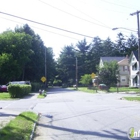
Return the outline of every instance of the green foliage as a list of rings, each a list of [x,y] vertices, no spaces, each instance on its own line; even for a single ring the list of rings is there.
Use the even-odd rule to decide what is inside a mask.
[[[1,74],[0,78],[0,82],[1,84],[5,84],[9,82],[10,81],[23,80],[28,80],[38,82],[43,75],[41,74],[44,73],[45,67],[44,65],[46,61],[47,69],[47,81],[52,80],[54,80],[54,78],[56,74],[55,66],[56,66],[55,60],[52,58],[54,57],[52,48],[51,47],[47,48],[44,44],[42,40],[39,35],[35,34],[35,32],[26,24],[22,27],[16,27],[14,31],[9,30],[4,32],[0,34],[0,74]],[[46,51],[46,60],[45,59],[45,49]]]
[[[30,139],[30,135],[31,135],[34,123],[37,121],[38,117],[38,115],[32,112],[28,111],[29,112],[24,112],[20,114],[14,119],[9,122],[11,123],[9,123],[4,127],[0,130],[0,140],[28,140]]]
[[[11,99],[10,94],[8,93],[2,92],[4,93],[0,93],[0,100],[7,100]]]
[[[8,90],[11,97],[12,98],[20,98],[24,96],[29,94],[31,91],[31,86],[29,85],[24,85],[16,84],[12,84],[8,86]]]
[[[4,32],[0,34],[0,84],[5,84],[9,82],[15,80],[29,80],[33,82],[39,82],[41,77],[42,77],[45,69],[45,60],[47,67],[47,82],[52,84],[55,79],[60,80],[68,85],[74,85],[76,81],[75,75],[76,71],[76,56],[78,61],[78,82],[82,76],[86,73],[98,72],[95,66],[99,64],[100,57],[107,56],[121,56],[130,55],[131,51],[137,50],[138,46],[137,39],[135,36],[131,35],[130,37],[125,37],[121,32],[116,36],[118,37],[116,42],[112,42],[110,38],[103,40],[98,37],[94,37],[92,41],[89,43],[84,39],[77,42],[76,47],[73,45],[66,45],[61,52],[60,56],[57,62],[54,60],[54,56],[53,51],[51,47],[46,47],[43,42],[40,36],[33,31],[26,23],[23,27],[16,27],[14,31],[9,30]],[[45,58],[45,51],[46,53],[46,61]],[[56,79],[56,74],[58,76]]]
[[[124,97],[124,99],[131,101],[140,101],[140,97]]]
[[[91,74],[86,74],[82,76],[81,75],[80,83],[87,86],[91,84],[92,82]]]
[[[60,80],[56,80],[56,78],[53,82],[53,85],[56,86],[61,86],[62,85],[62,81]]]
[[[98,75],[101,82],[102,83],[106,84],[108,87],[109,89],[111,85],[112,86],[113,86],[117,84],[117,75],[116,77],[118,70],[118,65],[116,61],[111,61],[113,62],[105,63],[104,62],[104,67],[100,68],[99,69],[99,75]]]
[[[32,89],[31,90],[35,92],[38,91],[39,91],[40,87],[41,87],[42,83],[34,82],[31,83]]]

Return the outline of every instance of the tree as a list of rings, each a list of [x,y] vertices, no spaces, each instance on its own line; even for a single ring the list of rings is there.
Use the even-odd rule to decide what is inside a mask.
[[[4,60],[5,62],[6,63],[1,63],[0,74],[2,79],[0,79],[2,81],[8,82],[10,80],[16,80],[20,78],[23,74],[25,66],[28,62],[29,60],[29,56],[31,55],[30,51],[31,41],[31,36],[27,35],[24,33],[16,33],[12,31],[7,31],[1,34],[0,35],[0,54],[3,62]],[[6,69],[7,67],[7,71]],[[9,78],[6,78],[7,77]]]
[[[63,49],[57,62],[57,66],[58,78],[59,79],[63,82],[61,83],[70,84],[70,83],[73,84],[75,83],[75,60],[76,56],[75,58],[76,55],[73,45],[68,45],[70,46],[65,46]]]
[[[81,75],[80,83],[86,86],[90,85],[92,82],[91,74],[86,74],[82,76]]]
[[[17,27],[15,28],[15,32],[22,33],[24,33],[31,36],[32,38],[31,46],[30,49],[32,53],[31,53],[30,57],[30,61],[28,61],[28,63],[25,68],[25,72],[24,79],[30,79],[32,81],[40,81],[40,78],[43,76],[45,76],[45,65],[46,65],[47,81],[50,81],[52,83],[53,80],[55,76],[56,73],[55,66],[56,68],[56,64],[54,58],[53,51],[51,47],[46,47],[44,44],[44,43],[41,38],[38,34],[34,34],[36,33],[30,28],[28,24],[26,24],[22,27]],[[46,53],[46,57],[45,56],[45,51]],[[45,61],[45,57],[46,59]],[[46,61],[46,64],[45,63]]]
[[[109,89],[112,85],[113,86],[117,84],[117,73],[119,70],[118,69],[118,65],[116,61],[113,61],[108,63],[106,62],[104,63],[104,67],[100,68],[99,69],[99,74],[98,74],[100,81],[108,86]]]

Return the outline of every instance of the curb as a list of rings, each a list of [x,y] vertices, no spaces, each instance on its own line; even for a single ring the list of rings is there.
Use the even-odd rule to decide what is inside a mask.
[[[33,140],[33,138],[36,126],[39,119],[41,115],[41,113],[38,113],[38,118],[36,122],[35,122],[30,136],[30,140]]]

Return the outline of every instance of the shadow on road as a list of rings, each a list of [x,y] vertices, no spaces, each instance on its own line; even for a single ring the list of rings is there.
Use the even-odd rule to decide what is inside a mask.
[[[79,130],[68,128],[67,128],[56,126],[41,124],[37,124],[42,127],[46,127],[48,128],[57,130],[62,131],[69,132],[75,134],[79,134],[85,136],[85,135],[89,136],[93,136],[93,138],[95,137],[96,139],[96,137],[100,138],[98,137],[103,138],[109,138],[107,139],[112,138],[114,138],[118,140],[128,140],[127,136],[125,131],[121,131],[121,132],[124,136],[121,136],[117,134],[116,133],[120,132],[118,129],[112,129],[115,131],[113,134],[111,129],[111,131],[107,130],[102,130],[102,132],[90,131]]]
[[[56,94],[63,93],[68,92],[66,93],[71,92],[75,92],[75,90],[68,89],[66,88],[54,87],[52,88],[48,88],[47,93],[48,94]]]
[[[4,113],[0,112],[0,117],[7,117],[12,116],[16,117],[18,115],[12,114]]]

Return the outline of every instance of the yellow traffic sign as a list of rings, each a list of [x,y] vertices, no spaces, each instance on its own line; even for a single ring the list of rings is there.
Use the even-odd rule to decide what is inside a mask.
[[[41,79],[42,82],[45,82],[46,81],[46,77],[43,76]]]
[[[92,79],[95,78],[96,74],[92,73],[91,75]]]

